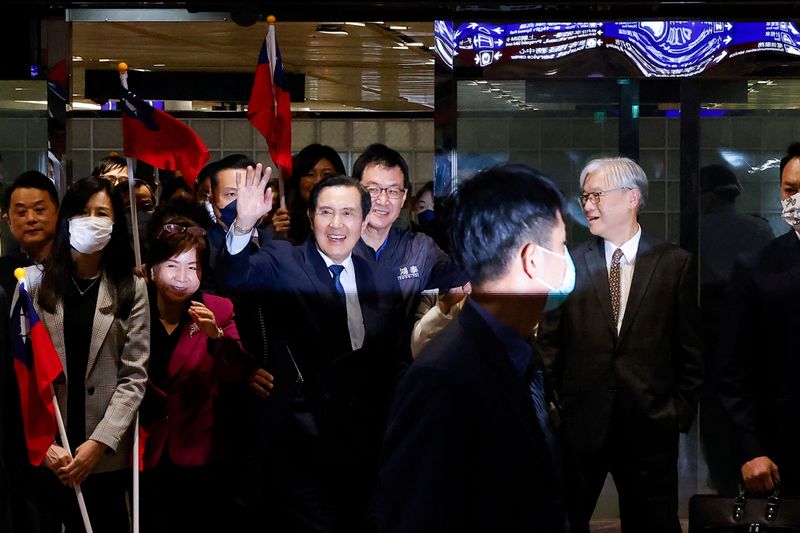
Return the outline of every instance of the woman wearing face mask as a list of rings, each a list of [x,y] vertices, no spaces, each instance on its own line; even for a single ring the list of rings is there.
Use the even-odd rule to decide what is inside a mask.
[[[93,530],[112,533],[128,531],[128,514],[125,494],[131,479],[130,465],[134,416],[143,397],[147,378],[146,367],[149,351],[149,318],[145,283],[132,275],[133,255],[130,247],[121,199],[113,191],[109,181],[94,176],[74,183],[65,196],[61,205],[53,251],[43,270],[35,266],[25,270],[33,302],[58,352],[65,372],[54,383],[58,403],[64,419],[70,450],[57,440],[51,445],[38,476],[41,515],[47,531],[60,532],[63,522],[67,532],[84,530],[72,486],[81,484]]]
[[[209,255],[205,237],[206,231],[186,217],[168,218],[151,239],[148,263],[150,270],[150,306],[152,337],[148,385],[142,409],[142,422],[147,434],[142,481],[142,506],[143,532],[197,531],[215,529],[223,525],[214,522],[225,495],[220,490],[219,454],[214,405],[220,379],[230,382],[244,380],[248,359],[242,348],[233,318],[233,306],[230,300],[199,291],[203,270]]]
[[[287,208],[277,209],[272,219],[275,233],[286,233],[289,240],[296,244],[304,242],[311,233],[307,203],[311,191],[316,184],[327,177],[346,174],[343,162],[337,152],[329,146],[318,144],[311,144],[302,149],[293,157],[293,170],[286,187],[287,201]]]

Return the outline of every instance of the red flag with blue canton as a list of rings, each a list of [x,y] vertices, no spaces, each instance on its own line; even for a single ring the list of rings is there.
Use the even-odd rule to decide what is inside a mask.
[[[15,371],[19,386],[24,430],[30,464],[41,465],[49,446],[53,443],[57,428],[54,403],[50,385],[62,373],[63,368],[57,352],[33,305],[29,294],[25,288],[24,283],[20,283],[18,297],[11,316],[11,334],[13,346]]]
[[[262,44],[248,108],[248,119],[266,140],[271,158],[280,171],[282,179],[288,179],[292,170],[291,143],[291,115],[290,98],[288,81],[283,69],[280,51],[276,41],[274,24],[270,23],[267,35]]]
[[[209,151],[198,135],[188,126],[181,121],[162,111],[154,108],[147,102],[135,96],[127,87],[124,78],[126,74],[121,74],[121,105],[123,121],[123,143],[125,156],[141,160],[159,169],[180,171],[185,182],[193,190],[196,177],[210,159]]]

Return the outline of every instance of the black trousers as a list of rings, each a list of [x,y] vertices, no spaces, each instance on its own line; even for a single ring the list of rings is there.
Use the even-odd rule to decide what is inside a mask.
[[[174,464],[167,458],[165,453],[164,457],[155,468],[143,471],[141,475],[140,502],[141,532],[146,533],[171,533],[227,530],[231,517],[227,499],[223,497],[226,488],[220,483],[220,471],[214,466],[182,467]]]
[[[616,485],[619,497],[619,507],[622,533],[681,533],[678,517],[678,470],[677,466],[679,433],[677,426],[653,421],[626,427],[612,422],[606,441],[598,452],[578,456],[578,463],[586,483],[585,520],[589,521],[594,510],[607,476],[610,473]]]
[[[89,518],[93,531],[100,533],[128,533],[130,525],[128,509],[127,494],[132,486],[131,469],[110,472],[91,474],[81,486]],[[85,529],[77,501],[75,490],[62,484],[54,473],[45,467],[38,467],[35,473],[35,483],[40,517],[43,524],[43,531],[47,533],[61,533],[63,523],[65,533],[84,533]]]

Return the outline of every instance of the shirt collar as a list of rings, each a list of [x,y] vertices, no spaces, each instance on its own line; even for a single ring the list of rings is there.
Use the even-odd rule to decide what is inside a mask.
[[[354,269],[352,258],[352,251],[348,256],[343,262],[339,263],[343,266],[345,271],[352,273]],[[330,267],[332,264],[338,264],[320,250],[317,246],[317,250],[320,255],[325,263],[326,267]]]
[[[465,305],[472,306],[475,311],[480,315],[508,354],[512,364],[521,377],[526,378],[533,356],[533,348],[531,344],[514,330],[499,321],[487,310],[471,298],[467,298]]]
[[[627,263],[632,263],[635,261],[641,237],[641,226],[637,224],[637,231],[633,237],[618,247],[606,240],[604,241],[605,251],[605,255],[609,262],[614,251],[618,248],[621,249]]]

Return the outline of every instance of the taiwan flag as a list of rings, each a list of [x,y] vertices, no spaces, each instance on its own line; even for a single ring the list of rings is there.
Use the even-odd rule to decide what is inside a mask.
[[[13,346],[15,371],[19,386],[23,424],[30,464],[36,465],[41,464],[49,447],[54,441],[57,430],[54,400],[51,385],[62,372],[63,368],[57,352],[33,305],[25,286],[25,281],[19,283],[19,294],[11,316],[11,334]]]
[[[120,67],[121,91],[120,106],[122,110],[123,126],[123,143],[125,156],[143,161],[159,169],[180,171],[185,182],[193,191],[195,178],[210,159],[209,151],[201,139],[191,128],[181,121],[162,111],[154,108],[147,102],[134,95],[127,87],[127,68],[123,63]]]
[[[291,113],[288,81],[283,69],[280,51],[275,38],[274,17],[270,16],[268,33],[262,44],[248,108],[248,119],[265,138],[272,160],[280,170],[282,179],[288,179],[292,170],[291,145]]]

